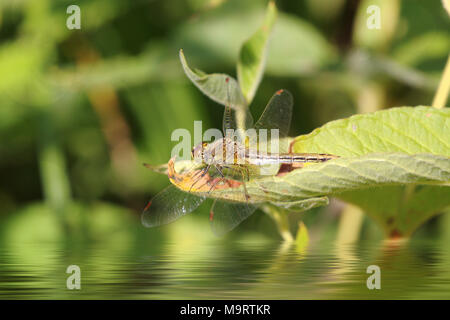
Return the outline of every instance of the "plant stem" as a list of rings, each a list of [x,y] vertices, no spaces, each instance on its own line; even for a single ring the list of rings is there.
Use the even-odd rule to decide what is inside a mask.
[[[71,201],[71,193],[69,180],[66,169],[65,157],[57,140],[58,136],[56,132],[55,125],[53,121],[52,116],[48,111],[43,111],[39,119],[39,132],[40,144],[38,157],[41,176],[41,180],[44,196],[51,208],[61,216],[63,216],[65,207]]]
[[[450,56],[449,54],[446,65],[444,69],[442,77],[434,98],[433,101],[432,106],[435,108],[440,109],[444,108],[447,101],[450,89]]]
[[[353,243],[357,241],[359,237],[364,217],[364,213],[359,207],[349,204],[347,204],[343,210],[340,217],[337,238],[337,243],[340,245],[346,244]]]

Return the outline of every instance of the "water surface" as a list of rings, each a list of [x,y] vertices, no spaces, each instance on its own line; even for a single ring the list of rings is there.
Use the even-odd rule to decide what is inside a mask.
[[[0,298],[6,299],[222,299],[379,299],[394,298],[409,299],[450,298],[450,251],[442,242],[414,242],[391,245],[380,243],[372,245],[340,246],[311,244],[306,251],[299,252],[294,246],[287,246],[279,242],[247,243],[243,242],[227,243],[206,241],[193,244],[166,242],[156,250],[145,247],[131,249],[92,243],[79,246],[57,243],[22,244],[2,247],[0,251]],[[67,290],[66,285],[66,267],[76,263],[81,269],[81,290]],[[381,270],[381,290],[369,290],[365,284],[369,275],[365,272],[369,265],[378,265]]]

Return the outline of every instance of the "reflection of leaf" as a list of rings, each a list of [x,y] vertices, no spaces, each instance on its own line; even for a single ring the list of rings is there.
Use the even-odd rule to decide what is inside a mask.
[[[189,79],[206,95],[214,101],[220,104],[225,105],[230,104],[230,106],[236,109],[245,109],[247,105],[238,84],[236,80],[228,75],[215,73],[213,74],[206,74],[199,70],[195,70],[190,69],[185,58],[182,50],[179,51],[180,59],[184,70]]]
[[[247,103],[251,102],[254,96],[263,74],[267,52],[267,44],[269,40],[270,33],[276,18],[276,7],[273,2],[269,2],[265,19],[263,24],[249,40],[244,43],[241,49],[237,66],[237,71],[239,83],[242,91],[246,99]]]
[[[296,237],[296,248],[299,253],[303,253],[308,245],[309,241],[309,236],[308,231],[304,223],[302,222],[300,222]]]

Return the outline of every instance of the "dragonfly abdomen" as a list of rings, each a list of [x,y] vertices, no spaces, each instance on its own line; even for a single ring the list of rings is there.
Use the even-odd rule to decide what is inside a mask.
[[[281,154],[280,157],[280,163],[285,163],[306,162],[324,162],[329,160],[338,158],[339,157],[333,155],[327,154],[320,154],[294,153],[292,154]]]
[[[300,153],[283,153],[281,154],[268,154],[260,155],[262,154],[252,155],[247,155],[250,163],[259,164],[263,165],[266,164],[288,164],[297,163],[320,162],[324,162],[329,160],[338,158],[338,156],[327,154]]]

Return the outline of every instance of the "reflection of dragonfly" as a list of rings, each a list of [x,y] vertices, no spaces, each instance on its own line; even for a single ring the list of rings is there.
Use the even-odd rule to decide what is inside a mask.
[[[194,210],[205,200],[207,195],[219,185],[229,183],[230,179],[239,181],[243,188],[243,202],[238,202],[215,200],[210,211],[210,219],[213,231],[220,235],[232,229],[254,212],[256,207],[247,193],[246,181],[259,178],[266,174],[276,174],[282,165],[290,166],[303,163],[324,162],[338,157],[330,154],[282,153],[287,151],[287,140],[282,138],[287,136],[290,125],[292,113],[292,96],[286,90],[279,90],[271,99],[256,124],[252,126],[251,115],[245,111],[243,116],[238,112],[245,109],[234,108],[228,101],[224,114],[223,127],[225,137],[209,143],[203,142],[193,148],[192,153],[193,158],[198,163],[196,172],[189,174],[190,187],[188,191],[195,191],[201,188],[205,183],[205,176],[208,175],[206,180],[210,186],[207,193],[194,193],[182,191],[172,184],[154,197],[146,207],[142,216],[142,221],[145,226],[152,227],[169,223]],[[262,129],[266,130],[267,139],[262,139],[259,135],[247,137],[242,134],[242,126],[255,129],[256,134]]]

